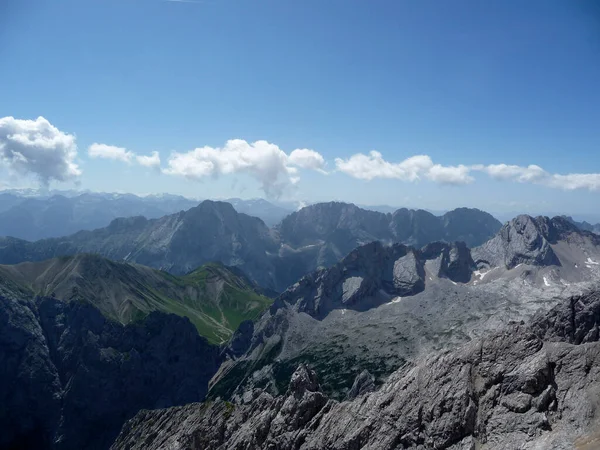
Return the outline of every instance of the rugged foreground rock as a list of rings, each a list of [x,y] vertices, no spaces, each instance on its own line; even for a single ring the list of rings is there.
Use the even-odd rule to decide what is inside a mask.
[[[405,448],[426,449],[555,449],[590,448],[597,440],[597,414],[600,401],[600,293],[565,300],[548,313],[535,317],[530,325],[514,324],[502,331],[474,341],[455,351],[439,356],[430,356],[392,374],[383,386],[375,392],[359,393],[353,400],[341,402],[329,399],[321,392],[314,372],[302,365],[294,372],[286,394],[275,397],[259,389],[247,392],[239,405],[221,401],[150,411],[142,411],[126,424],[112,448],[116,450],[127,449],[389,449]]]
[[[52,298],[33,299],[5,284],[0,284],[0,449],[63,449],[107,449],[115,439],[124,422],[142,408],[158,408],[184,404],[204,399],[210,378],[216,370],[220,361],[217,348],[201,337],[188,319],[154,312],[140,322],[124,326],[106,319],[95,307],[77,302],[64,303]]]

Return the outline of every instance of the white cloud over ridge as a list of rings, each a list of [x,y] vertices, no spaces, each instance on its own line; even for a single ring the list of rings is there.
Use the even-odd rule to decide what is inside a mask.
[[[75,180],[81,175],[81,171],[75,161],[77,157],[76,139],[74,135],[65,133],[59,130],[43,117],[39,117],[35,120],[22,120],[9,116],[0,119],[0,166],[4,166],[10,171],[25,175],[34,175],[39,178],[42,184],[47,185],[52,181],[62,182]]]
[[[234,139],[226,142],[222,148],[205,147],[197,148],[185,153],[173,152],[167,162],[168,167],[162,170],[165,174],[179,176],[194,180],[200,180],[206,177],[215,177],[228,174],[246,174],[257,180],[268,197],[280,197],[283,191],[299,182],[298,168],[311,169],[324,172],[325,160],[318,152],[307,149],[299,149],[292,151],[289,155],[274,144],[261,140],[252,143],[239,139]]]

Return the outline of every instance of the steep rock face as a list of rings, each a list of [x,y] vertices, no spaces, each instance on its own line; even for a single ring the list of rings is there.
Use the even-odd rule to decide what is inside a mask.
[[[464,243],[469,247],[478,246],[498,232],[501,226],[499,221],[489,214],[477,209],[465,208],[458,208],[444,214],[441,218],[445,234],[445,240],[449,242],[459,241]]]
[[[445,233],[443,224],[439,218],[428,212],[423,210],[411,210],[403,208],[396,211],[391,215],[390,228],[396,240],[399,242],[418,247],[435,240],[441,240],[445,238]]]
[[[36,316],[36,309],[32,302],[26,299],[18,299],[0,295],[0,402],[1,406],[0,411],[0,448],[49,448],[53,439],[53,433],[57,425],[60,414],[60,397],[61,385],[57,371],[51,359],[43,331]]]
[[[471,278],[475,265],[469,249],[463,242],[457,242],[450,244],[436,242],[426,246],[420,251],[422,259],[429,260],[433,262],[432,266],[435,270],[435,275],[439,277],[445,277],[455,282],[467,283]]]
[[[549,242],[555,239],[560,232],[553,227],[549,219],[542,217],[535,218],[524,215],[520,215],[504,225],[496,236],[481,246],[472,251],[473,257],[476,263],[496,267],[505,267],[509,269],[513,268],[519,264],[542,265],[561,265]]]
[[[125,326],[109,321],[96,309],[89,305],[74,302],[66,304],[51,298],[30,299],[17,292],[7,293],[1,299],[3,306],[0,310],[0,394],[3,406],[0,416],[0,448],[73,449],[107,449],[124,422],[142,408],[159,408],[203,400],[208,388],[208,381],[220,364],[219,350],[202,339],[188,320],[177,316],[153,313],[140,323]]]
[[[362,209],[352,204],[334,202],[311,205],[291,214],[282,221],[278,228],[283,240],[295,247],[311,244],[318,240],[329,240],[333,234],[340,230],[349,230],[356,240],[366,242],[374,240],[385,240],[391,238],[388,222],[388,217],[384,214]],[[346,253],[356,246],[346,250]]]
[[[370,374],[369,370],[364,370],[356,377],[352,386],[347,395],[347,399],[352,400],[359,396],[373,391],[376,389],[374,376]]]
[[[581,336],[588,336],[600,322],[600,295],[592,294],[561,303],[549,315],[536,318],[531,326],[515,325],[442,356],[434,355],[393,374],[379,390],[342,402],[327,400],[318,390],[318,384],[308,368],[301,366],[293,376],[288,391],[277,398],[258,389],[248,393],[242,402],[234,405],[221,401],[153,411],[142,411],[126,424],[112,448],[118,450],[177,448],[184,449],[276,448],[281,449],[393,449],[398,448],[435,449],[572,449],[576,442],[589,441],[594,432],[597,397],[600,392],[600,345],[596,340],[581,344],[565,342],[562,338],[563,332],[574,320]],[[554,341],[544,341],[549,335]]]

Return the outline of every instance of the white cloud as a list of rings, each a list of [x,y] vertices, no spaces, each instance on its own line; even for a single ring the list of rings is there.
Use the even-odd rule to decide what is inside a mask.
[[[139,164],[146,167],[155,168],[159,168],[161,163],[160,157],[158,151],[153,151],[150,156],[142,155],[137,155],[136,160]]]
[[[88,155],[92,158],[98,158],[116,160],[128,163],[131,163],[135,156],[133,152],[128,151],[124,148],[115,146],[97,143],[94,143],[88,147]]]
[[[481,165],[473,166],[472,169],[484,172],[490,175],[492,178],[503,181],[514,181],[522,183],[530,183],[542,185],[549,187],[567,190],[585,189],[590,190],[600,190],[600,174],[595,173],[581,174],[569,174],[565,175],[557,174],[551,174],[539,166],[535,165],[523,166],[499,164],[485,166]]]
[[[516,181],[524,183],[529,182],[534,183],[546,179],[549,175],[547,172],[537,165],[530,165],[525,167],[516,165],[498,164],[494,164],[486,166],[481,165],[473,166],[473,170],[483,171],[495,179],[505,181]]]
[[[600,190],[600,174],[596,173],[591,173],[587,174],[570,174],[564,175],[556,174],[552,175],[551,179],[546,184],[551,187],[556,187],[567,190],[586,189],[592,191]]]
[[[337,170],[359,179],[370,180],[377,178],[399,179],[405,181],[417,181],[424,177],[441,184],[463,185],[472,182],[473,178],[469,176],[470,168],[464,165],[454,166],[443,166],[439,164],[434,164],[431,158],[426,155],[418,155],[410,157],[399,163],[391,163],[383,159],[381,153],[372,150],[369,155],[361,154],[356,154],[345,160],[337,157],[335,161]]]
[[[222,148],[216,148],[205,146],[185,153],[173,152],[167,163],[168,167],[162,171],[166,174],[185,177],[189,179],[198,180],[209,176],[216,177],[222,175],[244,173],[250,175],[261,183],[261,187],[268,197],[279,197],[285,189],[295,184],[299,181],[297,166],[304,168],[320,169],[322,156],[311,150],[302,149],[293,151],[289,156],[276,145],[263,140],[249,143],[244,140],[235,139],[227,141]]]
[[[314,170],[318,171],[322,173],[326,173],[324,169],[325,167],[325,161],[322,155],[315,151],[310,149],[296,149],[289,154],[289,159],[290,163],[301,168]]]
[[[419,155],[410,157],[399,163],[393,163],[386,161],[378,151],[371,151],[368,155],[362,154],[356,154],[347,159],[335,158],[337,170],[358,179],[369,180],[377,178],[399,179],[405,181],[415,181],[425,178],[437,183],[449,185],[466,185],[475,181],[472,172],[482,172],[497,180],[536,184],[548,187],[569,190],[583,189],[592,190],[600,190],[600,173],[572,174],[563,175],[550,173],[537,165],[524,166],[501,164],[482,165],[482,164],[468,166],[462,164],[454,166],[444,166],[434,163],[428,155]]]
[[[471,169],[465,165],[451,166],[443,166],[439,164],[436,164],[427,171],[426,176],[431,180],[440,184],[459,185],[464,185],[472,183],[475,179],[469,175]]]
[[[62,132],[41,116],[34,120],[22,120],[9,117],[0,118],[0,165],[4,165],[11,171],[24,175],[31,174],[36,175],[45,186],[52,181],[63,182],[73,180],[82,174],[75,161],[77,154],[76,137],[73,135]]]
[[[135,162],[142,166],[150,168],[159,169],[161,162],[159,154],[157,151],[153,151],[150,155],[139,155],[122,147],[120,147],[98,143],[94,143],[88,147],[88,155],[92,158],[96,158],[107,159],[124,162],[128,164]]]

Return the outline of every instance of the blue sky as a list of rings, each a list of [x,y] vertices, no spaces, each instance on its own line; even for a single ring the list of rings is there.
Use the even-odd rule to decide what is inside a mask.
[[[36,184],[40,178],[52,186],[141,193],[168,192],[197,197],[270,196],[318,201],[336,199],[363,203],[444,209],[465,205],[496,211],[593,213],[600,203],[600,8],[595,1],[517,1],[215,0],[184,2],[152,0],[7,0],[0,5],[0,117],[13,117],[17,122],[0,123],[0,145],[5,145],[0,183],[4,187]],[[41,116],[61,135],[49,146],[16,151],[10,136],[21,132],[30,137],[43,125],[21,122]],[[160,164],[138,164],[137,156],[148,155],[157,150]],[[34,153],[56,150],[61,158],[68,154],[77,170],[54,157]],[[294,149],[312,149],[305,159],[290,158]],[[415,163],[399,164],[416,155],[428,155],[429,161]],[[278,148],[250,145],[262,139]],[[106,145],[90,157],[92,144]],[[568,174],[591,174],[587,177],[556,178]],[[225,142],[235,139],[248,143],[227,146]],[[190,153],[204,146],[215,151]],[[368,153],[374,149],[382,155],[379,160]],[[51,174],[42,172],[57,163]]]

